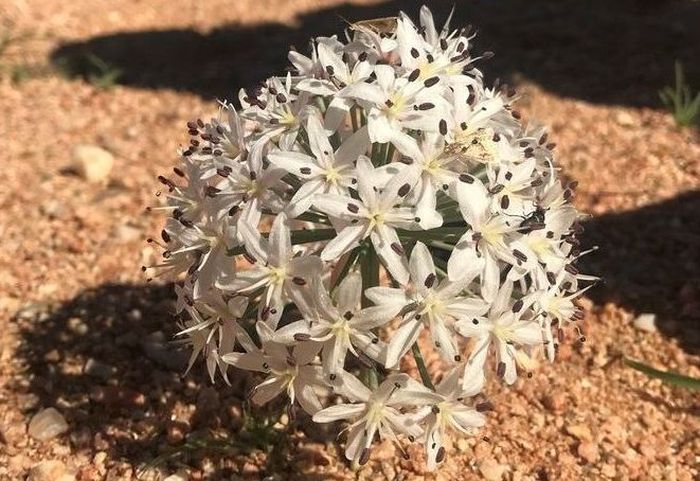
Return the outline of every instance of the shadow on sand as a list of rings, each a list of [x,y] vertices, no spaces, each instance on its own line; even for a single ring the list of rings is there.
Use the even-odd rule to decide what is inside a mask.
[[[700,28],[700,2],[685,0],[590,0],[557,0],[533,2],[527,0],[421,1],[394,0],[375,5],[344,5],[301,15],[292,26],[274,23],[255,25],[226,25],[205,33],[189,30],[157,30],[115,33],[61,46],[52,53],[52,60],[71,75],[88,78],[103,67],[100,62],[121,70],[120,83],[141,88],[167,88],[193,92],[202,96],[235,99],[239,88],[253,86],[268,76],[283,74],[287,66],[286,53],[291,44],[304,53],[308,50],[308,41],[311,36],[340,34],[350,21],[393,15],[401,9],[416,17],[421,3],[429,3],[440,25],[452,6],[456,5],[453,26],[476,25],[479,29],[475,52],[494,51],[497,57],[489,61],[488,76],[492,82],[496,77],[514,83],[521,77],[532,80],[553,93],[598,103],[659,107],[658,89],[673,83],[673,65],[676,58],[684,63],[689,84],[700,84]]]

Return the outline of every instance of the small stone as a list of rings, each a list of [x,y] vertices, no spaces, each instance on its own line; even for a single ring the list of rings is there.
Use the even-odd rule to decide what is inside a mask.
[[[83,320],[78,317],[72,317],[68,319],[67,324],[68,328],[74,333],[82,336],[87,334],[89,330],[88,326]]]
[[[111,153],[100,147],[93,145],[77,145],[73,151],[73,157],[74,167],[79,175],[91,183],[106,184],[114,164],[114,158]]]
[[[497,461],[491,458],[485,460],[479,465],[479,469],[484,478],[488,481],[500,481],[503,477],[508,468],[506,465],[499,464]]]
[[[633,322],[634,327],[639,330],[647,332],[656,332],[657,329],[655,324],[656,318],[655,314],[651,313],[645,313],[636,317]]]
[[[469,450],[469,444],[466,439],[462,438],[459,438],[457,442],[457,449],[461,452],[465,452]]]
[[[141,238],[143,234],[142,230],[132,226],[128,225],[119,225],[114,231],[114,237],[120,241],[125,243],[137,240]]]
[[[612,464],[606,464],[602,466],[601,470],[601,474],[606,477],[609,478],[614,478],[616,475],[616,469],[614,465]]]
[[[555,412],[561,412],[565,408],[566,404],[566,397],[564,393],[560,392],[556,392],[550,395],[546,395],[543,399],[543,403],[546,408]]]
[[[184,441],[187,432],[189,427],[186,423],[175,421],[170,421],[167,426],[166,431],[166,438],[168,443],[172,445],[179,444]]]
[[[577,450],[578,455],[584,460],[588,463],[593,464],[598,460],[599,454],[598,446],[594,442],[584,441],[578,445]]]
[[[629,113],[624,111],[620,111],[616,113],[615,118],[618,124],[629,127],[635,125],[635,120],[633,116]]]
[[[69,427],[63,415],[54,408],[51,407],[38,412],[31,419],[28,430],[30,436],[40,441],[45,441],[61,434],[67,431]]]
[[[92,358],[89,358],[85,364],[83,370],[84,373],[88,375],[99,379],[106,380],[110,378],[114,374],[115,370],[112,366],[103,363]]]
[[[567,433],[579,440],[586,441],[592,441],[592,434],[589,428],[581,423],[577,425],[570,425],[566,427]]]
[[[67,473],[64,463],[58,460],[50,460],[41,462],[30,469],[27,481],[57,481],[64,478]]]

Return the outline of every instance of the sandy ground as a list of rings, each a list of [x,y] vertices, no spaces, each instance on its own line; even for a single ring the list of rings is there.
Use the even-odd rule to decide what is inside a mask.
[[[657,103],[656,90],[671,81],[673,58],[697,58],[699,2],[619,2],[613,7],[597,1],[589,8],[546,2],[534,9],[521,2],[457,2],[459,19],[483,26],[483,47],[495,49],[494,70],[520,88],[524,117],[550,125],[565,174],[580,183],[576,205],[593,216],[586,224],[586,242],[601,249],[585,261],[585,270],[603,276],[607,282],[584,299],[586,343],[566,343],[555,365],[544,364],[509,390],[492,384],[487,391],[496,408],[477,437],[455,440],[439,473],[425,473],[421,449],[411,445],[408,461],[389,443],[379,446],[368,465],[356,473],[341,459],[341,446],[332,433],[282,419],[290,435],[263,443],[271,430],[252,425],[242,402],[249,379],[211,387],[200,366],[183,379],[181,355],[165,349],[176,328],[170,315],[171,286],[158,281],[146,284],[139,267],[157,254],[143,239],[159,230],[161,219],[143,210],[155,203],[156,175],[171,170],[177,145],[187,140],[185,121],[215,113],[213,99],[283,68],[286,49],[291,43],[302,49],[308,35],[340,31],[344,20],[374,17],[402,8],[416,12],[411,2],[337,2],[329,0],[71,1],[12,0],[0,3],[0,33],[10,39],[0,53],[0,382],[0,479],[23,480],[34,467],[33,479],[134,480],[140,467],[163,460],[157,467],[143,469],[142,479],[162,479],[178,470],[184,479],[563,480],[590,479],[691,481],[700,477],[700,400],[695,392],[665,386],[622,365],[623,355],[698,377],[700,373],[700,136],[697,129],[679,129]],[[72,151],[77,144],[98,144],[113,154],[116,162],[106,183],[91,184],[72,171]],[[67,419],[69,431],[43,443],[26,433],[33,414],[53,406]],[[87,81],[85,51],[124,71],[112,89],[99,88]],[[656,314],[655,332],[636,330],[632,321],[641,313]],[[40,478],[40,463],[56,470]]]

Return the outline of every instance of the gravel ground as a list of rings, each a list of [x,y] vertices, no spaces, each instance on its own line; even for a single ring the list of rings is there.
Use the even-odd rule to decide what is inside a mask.
[[[335,434],[283,417],[277,426],[290,432],[286,442],[266,438],[275,430],[251,423],[242,399],[250,380],[242,377],[231,387],[208,384],[201,366],[182,378],[183,355],[168,344],[175,329],[170,314],[171,286],[157,280],[147,284],[138,267],[153,260],[156,252],[143,240],[162,223],[143,208],[155,202],[156,176],[171,169],[176,146],[187,141],[186,120],[216,111],[212,99],[282,68],[288,45],[303,46],[305,37],[342,29],[343,20],[375,17],[402,8],[416,12],[411,2],[336,2],[331,0],[137,1],[74,0],[70,2],[14,0],[0,3],[0,153],[0,240],[0,479],[69,480],[135,479],[140,468],[158,460],[158,466],[142,470],[142,479],[268,479],[509,480],[646,479],[689,481],[700,477],[700,400],[694,392],[666,386],[622,365],[623,355],[700,378],[700,135],[697,129],[680,130],[655,101],[658,88],[671,82],[673,58],[698,58],[699,2],[620,1],[614,4],[551,2],[528,8],[522,1],[458,3],[458,17],[483,27],[483,46],[495,49],[494,69],[519,87],[524,117],[550,125],[566,175],[580,183],[576,205],[593,216],[587,223],[587,243],[601,246],[585,263],[585,270],[604,276],[607,282],[584,299],[586,344],[565,343],[555,364],[544,364],[509,390],[491,384],[486,391],[495,407],[485,428],[475,437],[456,440],[438,474],[425,473],[422,451],[411,445],[407,461],[389,444],[380,445],[367,466],[355,473],[345,464]],[[114,164],[107,176],[90,179],[76,167],[75,146],[96,144],[112,154]],[[67,431],[42,442],[29,436],[31,417],[52,406],[67,420]],[[115,66],[123,70],[116,85],[105,90]],[[656,326],[643,326],[639,314],[654,313]]]

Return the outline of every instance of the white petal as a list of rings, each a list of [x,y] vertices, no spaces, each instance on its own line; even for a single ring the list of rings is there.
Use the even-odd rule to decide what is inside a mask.
[[[325,408],[313,415],[313,421],[319,423],[328,423],[343,419],[353,419],[359,416],[365,409],[365,403],[360,404],[339,404]]]
[[[396,281],[402,285],[406,285],[409,280],[408,262],[405,256],[398,253],[392,246],[397,246],[402,247],[398,235],[394,229],[389,227],[385,224],[376,226],[370,236],[375,250],[389,273]]]
[[[422,322],[412,318],[402,324],[392,336],[387,347],[386,368],[392,368],[397,365],[400,359],[412,346],[417,340],[422,329]]]
[[[437,278],[431,253],[425,245],[421,242],[417,242],[411,253],[409,267],[413,282],[418,291],[422,293],[426,293],[433,287],[437,287]]]
[[[364,239],[366,232],[366,225],[362,224],[358,224],[356,225],[350,225],[342,229],[335,238],[330,241],[325,247],[321,254],[321,259],[325,261],[337,260],[342,255],[358,245],[360,240]]]

